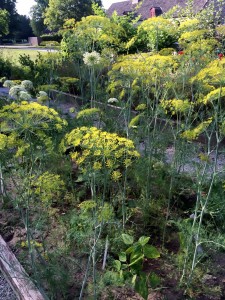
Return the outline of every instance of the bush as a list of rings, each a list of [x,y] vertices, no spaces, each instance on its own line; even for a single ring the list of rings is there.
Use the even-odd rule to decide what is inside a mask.
[[[62,36],[57,34],[46,34],[41,36],[42,42],[49,41],[55,41],[59,43],[61,42]]]
[[[59,77],[59,80],[61,85],[60,89],[64,92],[69,92],[67,93],[75,94],[79,92],[79,88],[78,83],[79,85],[79,79],[74,77]]]
[[[159,53],[159,54],[163,56],[167,56],[172,55],[175,50],[172,48],[164,48],[160,50]]]
[[[53,46],[60,46],[59,42],[55,41],[42,41],[40,44],[40,46],[48,47]]]
[[[58,85],[54,84],[45,84],[47,85],[42,85],[38,86],[38,89],[47,93],[48,93],[52,90],[56,90],[58,89]]]

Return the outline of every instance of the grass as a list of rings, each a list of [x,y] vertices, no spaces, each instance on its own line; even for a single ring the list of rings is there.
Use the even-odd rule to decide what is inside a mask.
[[[2,48],[1,50],[0,48],[0,53],[2,57],[10,59],[11,62],[12,60],[16,63],[18,63],[20,55],[27,54],[25,55],[29,55],[32,60],[35,60],[37,57],[39,52],[44,55],[47,53],[39,50],[23,49],[11,49],[7,48],[7,49]]]

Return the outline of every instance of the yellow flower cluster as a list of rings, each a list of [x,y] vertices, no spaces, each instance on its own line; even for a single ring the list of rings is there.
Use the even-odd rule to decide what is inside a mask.
[[[202,122],[196,127],[190,130],[187,130],[183,132],[181,136],[184,138],[186,138],[188,140],[194,140],[202,133],[207,129],[212,122],[212,118],[210,118],[207,120]]]
[[[166,113],[170,112],[173,116],[174,115],[180,112],[180,113],[184,113],[190,110],[192,106],[192,104],[187,100],[174,99],[170,100],[162,100],[161,102],[161,106],[165,111]]]
[[[58,114],[55,110],[46,106],[38,104],[39,103],[33,102],[29,103],[25,101],[23,101],[19,104],[17,103],[13,103],[9,105],[4,106],[0,112],[0,118],[4,118],[8,120],[16,120],[17,125],[27,126],[27,128],[34,124],[39,127],[42,128],[48,128],[48,123],[52,122],[55,123],[55,127],[59,125],[63,126],[67,124],[66,121],[61,119]],[[25,120],[25,125],[24,122],[24,117],[26,117]]]
[[[1,132],[10,132],[10,134],[7,138],[7,147],[13,146],[17,146],[17,151],[16,156],[20,156],[29,148],[32,143],[37,144],[38,142],[41,147],[44,144],[47,150],[51,152],[52,146],[52,140],[51,135],[54,131],[58,132],[62,130],[67,124],[67,122],[59,117],[58,113],[53,109],[47,107],[34,102],[29,103],[25,101],[20,102],[22,103],[13,103],[9,105],[4,106],[0,111],[1,127]],[[0,140],[0,144],[3,145],[3,138],[4,140],[4,145],[6,142],[6,137],[1,136]]]
[[[43,244],[34,240],[31,240],[30,242],[30,246],[37,248],[39,248],[43,246]],[[28,241],[22,241],[21,243],[21,247],[24,247],[22,248],[27,247],[29,246],[29,245]]]
[[[7,140],[8,140],[6,135],[2,134],[0,134],[0,150],[4,150],[6,148],[7,144]]]
[[[89,109],[85,109],[78,112],[76,117],[79,119],[80,118],[88,117],[93,116],[97,115],[96,114],[100,115],[103,112],[100,109],[96,108],[87,108]]]
[[[210,102],[221,98],[225,96],[225,87],[221,87],[223,88],[219,88],[214,90],[207,94],[201,102],[203,102],[205,104],[211,103]]]
[[[200,30],[196,30],[189,32],[184,32],[181,36],[179,40],[179,43],[182,44],[186,43],[193,42],[197,41],[201,39],[204,40],[207,36],[209,32],[210,31],[202,29]]]
[[[32,177],[32,184],[35,188],[34,187],[34,192],[38,197],[40,201],[46,204],[50,204],[53,200],[55,201],[59,199],[65,189],[65,185],[63,181],[60,177],[59,175],[50,173],[49,172],[45,172],[37,178]]]
[[[140,114],[131,119],[131,120],[129,124],[129,128],[135,128],[139,125],[141,117],[142,117],[142,114]]]
[[[221,86],[221,82],[222,84],[224,83],[225,73],[225,59],[223,60],[218,60],[218,59],[209,63],[205,68],[201,69],[197,75],[191,78],[191,83],[196,82],[201,82],[204,84],[211,86],[212,88],[215,86]]]
[[[116,134],[103,131],[100,130],[95,127],[81,127],[73,130],[68,134],[66,136],[63,142],[62,146],[64,151],[69,147],[73,147],[74,151],[71,153],[71,157],[80,167],[83,171],[92,170],[98,171],[105,170],[109,171],[113,180],[117,181],[123,176],[118,169],[123,166],[128,167],[132,165],[133,160],[141,156],[136,150],[133,141],[126,138],[120,137]],[[79,152],[77,149],[79,145]]]
[[[140,104],[136,107],[135,108],[136,111],[139,111],[146,110],[147,106],[146,104],[142,103]]]
[[[136,94],[143,88],[151,86],[157,81],[161,81],[168,76],[171,76],[171,73],[177,68],[178,64],[176,59],[172,56],[164,56],[157,54],[155,55],[144,54],[140,55],[127,55],[120,58],[117,62],[113,64],[112,70],[108,73],[110,78],[110,83],[107,89],[110,93],[117,95],[119,92],[118,98],[123,99],[126,94],[126,90],[132,91],[133,94]],[[144,109],[143,105],[140,109]]]

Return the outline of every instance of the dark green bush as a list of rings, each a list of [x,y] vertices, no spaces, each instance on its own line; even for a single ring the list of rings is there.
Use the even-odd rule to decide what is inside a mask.
[[[55,46],[59,46],[60,45],[59,42],[55,41],[42,41],[40,44],[40,46],[46,46],[44,47]]]
[[[59,43],[61,42],[62,38],[62,36],[57,34],[45,34],[41,36],[42,42],[47,41],[55,41]]]

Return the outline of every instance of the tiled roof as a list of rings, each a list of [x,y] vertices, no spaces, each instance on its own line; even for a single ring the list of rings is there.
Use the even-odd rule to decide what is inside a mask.
[[[137,10],[137,14],[141,14],[141,19],[148,19],[150,16],[150,9],[153,7],[160,7],[164,13],[165,12],[166,12],[172,8],[177,5],[181,7],[185,7],[187,2],[187,0],[143,0],[142,3],[141,7]],[[132,0],[128,0],[112,4],[107,11],[107,15],[111,16],[114,11],[117,11],[118,15],[123,15],[123,14],[133,10],[134,9],[136,5],[132,5]],[[194,9],[195,7],[196,12],[201,10],[205,7],[206,7],[213,1],[218,1],[216,0],[195,0]],[[225,15],[225,8],[224,6],[224,11],[223,15]]]

